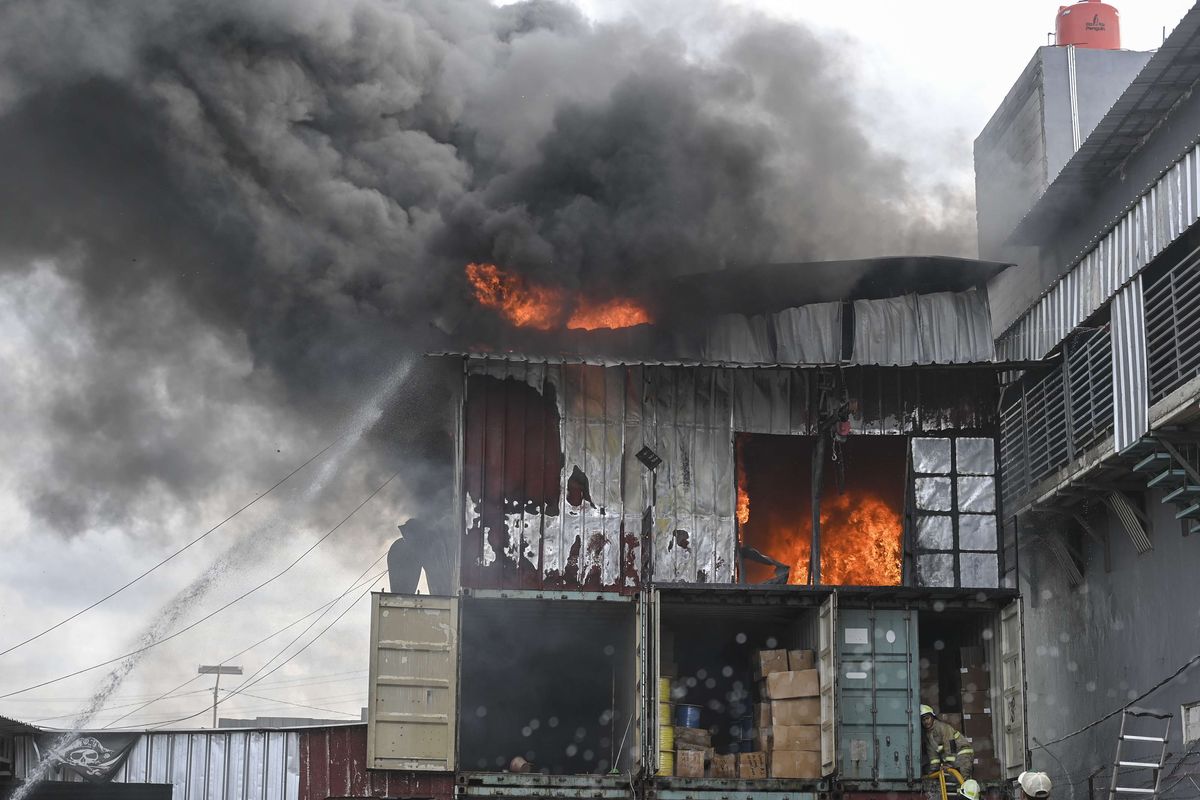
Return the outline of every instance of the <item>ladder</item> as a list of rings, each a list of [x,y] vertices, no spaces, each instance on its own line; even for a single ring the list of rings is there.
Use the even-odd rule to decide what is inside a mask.
[[[1157,800],[1160,789],[1163,765],[1165,761],[1172,714],[1163,714],[1127,708],[1123,710],[1110,785],[1109,800],[1116,800],[1120,797],[1142,797]],[[1133,717],[1140,723],[1149,717],[1164,723],[1161,736],[1145,735],[1144,729],[1136,734],[1129,732],[1128,724]],[[1129,774],[1141,771],[1151,771],[1153,776],[1153,788],[1122,786],[1117,784],[1123,779],[1127,784]],[[1157,756],[1144,756],[1134,757],[1121,754],[1128,741],[1135,749],[1140,746],[1144,749],[1157,750]],[[1157,760],[1143,760],[1153,757]]]

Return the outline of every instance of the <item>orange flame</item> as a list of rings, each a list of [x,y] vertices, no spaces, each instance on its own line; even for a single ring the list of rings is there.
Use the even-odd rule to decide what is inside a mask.
[[[634,300],[627,298],[614,298],[603,301],[593,301],[581,296],[570,298],[563,289],[530,283],[518,275],[507,272],[490,263],[471,263],[466,266],[466,276],[473,289],[476,300],[483,306],[498,310],[509,322],[518,327],[531,327],[541,330],[550,330],[560,326],[565,316],[567,328],[587,330],[623,328],[651,322],[651,316],[646,309]],[[568,308],[575,309],[568,315]]]
[[[735,441],[737,485],[736,506],[736,518],[739,525],[744,526],[748,524],[750,517],[750,500],[748,488],[748,478],[745,466],[743,439],[739,436]]]
[[[902,578],[902,526],[900,513],[869,492],[848,490],[844,493],[822,498],[821,518],[821,583],[827,585],[900,586]],[[811,525],[804,521],[788,525],[775,524],[770,531],[766,554],[791,566],[788,583],[801,585],[808,584]],[[742,492],[739,484],[739,513]]]
[[[483,306],[497,309],[513,324],[519,327],[532,327],[542,330],[548,330],[555,327],[561,312],[563,292],[546,287],[531,286],[518,276],[507,273],[492,264],[482,263],[471,263],[466,266],[466,275],[474,289],[476,300]]]
[[[588,330],[603,329],[617,329],[652,322],[648,311],[629,298],[615,298],[594,305],[585,299],[581,301],[567,323],[567,328]]]

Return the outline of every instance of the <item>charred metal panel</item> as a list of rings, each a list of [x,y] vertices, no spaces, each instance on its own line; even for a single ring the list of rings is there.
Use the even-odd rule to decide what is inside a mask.
[[[641,584],[645,558],[652,558],[655,581],[727,584],[735,579],[736,525],[735,432],[810,436],[816,431],[816,371],[774,368],[752,369],[658,365],[539,363],[517,357],[468,359],[463,444],[465,521],[462,564],[463,586],[479,589],[545,589],[631,592]],[[987,433],[995,428],[995,378],[992,370],[961,368],[849,368],[835,371],[852,410],[850,422],[853,434],[899,434],[957,430]],[[646,445],[663,460],[653,472],[635,456]]]

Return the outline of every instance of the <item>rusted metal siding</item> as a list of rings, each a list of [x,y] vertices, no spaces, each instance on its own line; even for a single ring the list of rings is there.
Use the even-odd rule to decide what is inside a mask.
[[[545,363],[514,356],[467,359],[465,424],[462,431],[464,524],[462,582],[467,588],[634,591],[643,578],[643,542],[652,542],[654,578],[658,582],[732,583],[736,557],[734,433],[813,435],[818,401],[815,370],[622,364]],[[951,430],[991,431],[995,426],[995,376],[989,369],[905,369],[861,367],[835,371],[851,401],[851,427],[855,434],[897,434]],[[635,458],[642,446],[650,446],[663,460],[654,475]]]
[[[367,725],[356,725],[306,730],[299,734],[300,770],[298,800],[326,800],[330,798],[428,798],[432,800],[451,800],[454,788],[454,773],[439,773],[368,769],[367,754]]]

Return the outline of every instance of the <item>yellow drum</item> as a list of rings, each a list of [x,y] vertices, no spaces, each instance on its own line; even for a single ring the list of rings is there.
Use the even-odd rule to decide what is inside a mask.
[[[658,705],[658,724],[665,726],[669,726],[673,725],[673,708],[671,703],[661,702]]]
[[[658,684],[659,703],[668,702],[671,698],[671,677],[660,677]]]
[[[673,751],[675,739],[674,734],[674,728],[669,725],[660,725],[659,730],[659,747],[660,751]]]
[[[659,769],[657,774],[660,776],[672,776],[674,773],[675,755],[674,751],[670,751],[660,750],[659,755]]]

